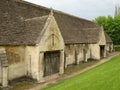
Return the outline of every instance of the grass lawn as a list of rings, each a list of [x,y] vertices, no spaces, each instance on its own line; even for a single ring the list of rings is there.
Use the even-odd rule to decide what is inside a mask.
[[[60,82],[47,88],[41,89],[44,90],[120,90],[120,55],[118,56],[117,56],[113,58],[112,59],[112,60],[105,63],[101,65],[97,66],[97,67],[83,73],[78,75],[66,80]]]

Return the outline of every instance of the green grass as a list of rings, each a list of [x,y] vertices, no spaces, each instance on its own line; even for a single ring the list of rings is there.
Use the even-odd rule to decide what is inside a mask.
[[[120,51],[120,45],[115,45],[115,51]]]
[[[120,90],[120,55],[118,56],[117,56],[113,58],[112,59],[112,60],[105,63],[96,67],[97,68],[94,68],[83,73],[78,75],[66,80],[60,82],[47,88],[41,89],[44,90]]]

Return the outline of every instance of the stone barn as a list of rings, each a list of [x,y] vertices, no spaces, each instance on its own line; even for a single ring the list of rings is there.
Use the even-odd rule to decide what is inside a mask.
[[[70,15],[63,12],[40,6],[21,0],[0,0],[1,5],[0,8],[0,84],[1,84],[5,87],[8,85],[9,81],[20,78],[25,76],[31,78],[37,82],[39,83],[42,82],[52,79],[59,76],[59,75],[64,73],[64,69],[67,68],[68,65],[77,64],[81,63],[81,61],[87,62],[87,60],[92,59],[99,60],[102,58],[106,57],[106,53],[109,52],[107,51],[112,52],[113,46],[112,40],[110,38],[104,31],[104,29],[97,24],[85,19]]]

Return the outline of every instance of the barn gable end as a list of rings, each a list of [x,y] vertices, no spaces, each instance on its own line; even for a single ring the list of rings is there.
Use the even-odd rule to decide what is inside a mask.
[[[25,61],[26,59],[26,64],[28,64],[28,67],[26,67],[26,74],[39,82],[46,81],[44,80],[48,80],[53,76],[51,75],[58,74],[63,74],[64,72],[64,42],[60,32],[53,15],[52,12],[51,12],[47,19],[47,20],[42,30],[41,31],[40,36],[38,38],[35,46],[26,46],[26,51],[25,49],[26,53],[25,56],[26,57]],[[51,65],[53,64],[54,64],[52,68]],[[54,69],[58,68],[57,71]],[[49,71],[53,70],[52,71],[52,72]],[[48,63],[51,62],[53,63]]]

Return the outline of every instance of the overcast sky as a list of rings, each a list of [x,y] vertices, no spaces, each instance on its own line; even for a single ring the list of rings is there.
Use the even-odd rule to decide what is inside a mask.
[[[70,14],[81,17],[82,18],[91,19],[89,20],[96,18],[94,17],[102,16],[106,16],[110,15],[114,16],[115,6],[115,5],[120,4],[120,0],[25,0],[39,5],[40,5],[56,9]]]

